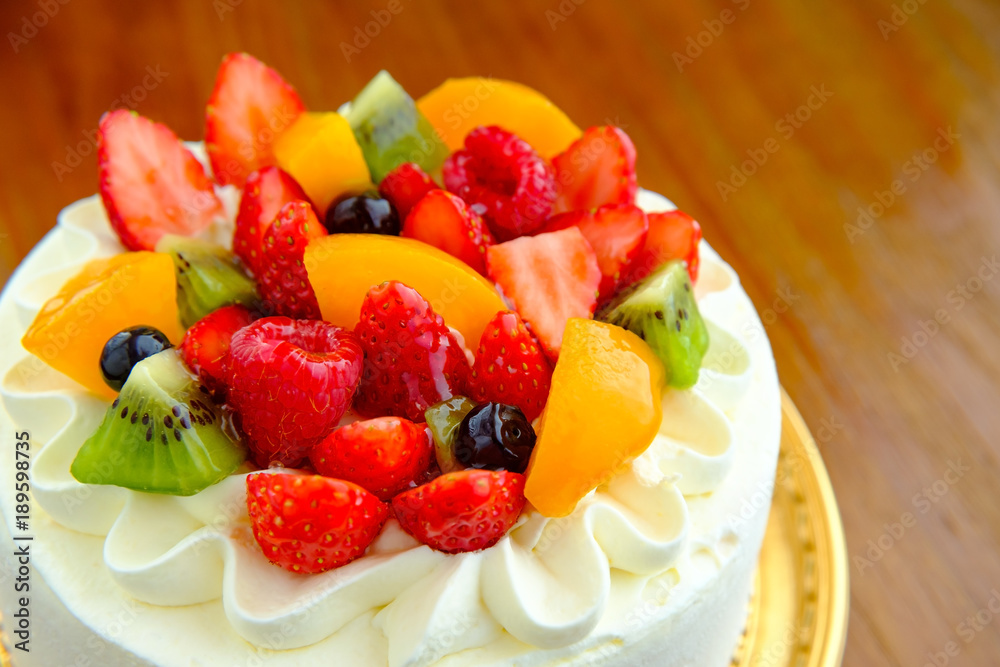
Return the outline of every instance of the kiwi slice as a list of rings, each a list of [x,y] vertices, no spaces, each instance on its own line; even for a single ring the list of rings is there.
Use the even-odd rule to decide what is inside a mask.
[[[454,472],[465,468],[457,459],[454,450],[454,443],[457,436],[458,430],[467,414],[476,407],[476,403],[463,396],[455,396],[429,407],[425,412],[426,422],[430,430],[435,447],[435,454],[438,465],[443,473]]]
[[[173,235],[164,235],[156,246],[157,251],[169,253],[173,259],[177,284],[177,299],[182,325],[190,327],[205,316],[223,306],[238,303],[252,309],[256,307],[259,301],[254,280],[248,276],[238,258],[233,253],[218,245],[203,240]]]
[[[665,365],[667,384],[680,389],[691,387],[697,382],[702,361],[709,345],[709,334],[698,309],[685,263],[680,260],[673,260],[658,269],[646,278],[617,295],[598,315],[598,319],[628,329],[646,341]]]
[[[119,396],[112,404],[96,432],[85,441],[71,465],[71,474],[80,482],[90,484],[108,484],[146,492],[186,496],[195,494],[229,475],[246,459],[246,452],[223,409],[217,406],[196,378],[186,370],[177,351],[170,348],[140,361],[132,370]]]
[[[401,164],[411,162],[418,164],[425,172],[432,173],[440,167],[449,152],[447,148],[425,116],[418,110],[413,100],[388,72],[382,70],[371,80],[352,102],[349,109],[345,115],[361,148],[374,182],[379,183],[388,173]]]

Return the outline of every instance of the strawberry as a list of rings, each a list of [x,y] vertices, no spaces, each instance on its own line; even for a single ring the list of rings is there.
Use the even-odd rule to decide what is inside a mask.
[[[243,305],[236,304],[227,306],[214,311],[197,322],[185,333],[180,349],[183,360],[190,370],[200,377],[207,387],[217,393],[224,394],[225,389],[223,364],[229,352],[232,337],[237,331],[250,324],[253,319],[252,313]]]
[[[463,261],[481,274],[485,274],[485,253],[487,248],[495,243],[493,237],[481,216],[473,210],[459,197],[440,189],[431,191],[416,204],[406,219],[402,229],[401,236],[417,239],[442,250]]]
[[[632,142],[625,132],[614,126],[589,127],[579,139],[552,160],[557,193],[552,212],[559,213],[574,210],[588,210],[607,204],[634,204],[637,188],[635,166],[636,152]]]
[[[619,285],[626,286],[638,282],[669,261],[675,259],[685,260],[692,283],[696,283],[699,267],[699,242],[702,237],[700,225],[690,215],[678,210],[672,211],[648,214],[649,232],[641,249],[623,270],[623,275]]]
[[[540,415],[547,399],[553,368],[516,312],[500,311],[488,324],[482,336],[470,379],[470,397],[479,403],[492,402],[508,404],[520,408],[529,422]]]
[[[350,424],[337,429],[314,447],[310,454],[310,460],[318,473],[358,484],[386,502],[419,479],[423,478],[433,457],[433,448],[427,426],[397,417],[380,417]]]
[[[490,247],[487,251],[487,272],[528,325],[540,342],[545,353],[553,363],[557,359],[567,319],[571,317],[590,318],[595,310],[601,274],[595,253],[578,228],[571,227],[564,230],[518,239]]]
[[[263,251],[258,279],[261,294],[269,310],[274,313],[298,319],[320,319],[320,310],[302,259],[309,240],[326,236],[327,232],[316,216],[310,203],[303,201],[293,201],[283,206],[277,216],[264,234]]]
[[[524,475],[507,471],[469,469],[443,475],[428,483],[397,495],[392,502],[392,509],[402,528],[419,541],[437,550],[449,553],[471,552],[491,547],[503,537],[517,520],[525,504],[523,492],[525,480]]]
[[[389,281],[371,289],[364,299],[355,332],[365,350],[364,371],[355,401],[355,410],[366,416],[397,415],[419,423],[425,422],[424,412],[432,405],[452,396],[465,393],[470,367],[463,348],[454,334],[417,291],[397,281]]]
[[[277,72],[246,53],[231,53],[223,58],[206,110],[205,145],[216,181],[222,184],[231,184],[242,187],[249,174],[256,169],[276,164],[272,146],[276,136],[291,125],[306,108],[295,90]]]
[[[393,204],[401,220],[405,220],[415,204],[431,191],[440,187],[415,163],[404,163],[397,167],[384,177],[378,187],[379,193]]]
[[[361,556],[379,533],[388,515],[388,506],[362,488],[349,482],[313,475],[258,472],[246,476],[247,505],[254,537],[270,562],[294,573],[318,573],[342,566]]]
[[[233,243],[233,250],[255,277],[259,274],[264,235],[283,206],[292,201],[308,201],[308,197],[296,181],[288,174],[276,166],[269,166],[253,172],[248,176],[245,183],[235,224]]]
[[[167,233],[193,237],[216,221],[224,218],[224,210],[202,165],[169,128],[125,109],[121,109],[103,114],[99,124],[97,145],[100,194],[111,225],[128,250],[153,250],[161,237]]]

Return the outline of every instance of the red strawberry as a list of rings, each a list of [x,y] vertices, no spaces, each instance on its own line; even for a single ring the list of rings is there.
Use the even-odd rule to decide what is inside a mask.
[[[469,469],[443,475],[428,483],[397,495],[392,502],[392,508],[402,528],[419,541],[437,550],[449,553],[470,552],[490,548],[503,537],[517,520],[525,504],[523,492],[525,480],[524,475],[507,471],[494,471]]]
[[[261,472],[247,475],[247,504],[253,533],[265,556],[270,562],[294,573],[318,573],[342,566],[361,556],[379,533],[388,515],[388,506],[362,488],[349,482],[320,476]]]
[[[417,239],[442,250],[463,261],[481,274],[485,274],[485,253],[487,248],[496,242],[480,215],[468,207],[461,198],[443,190],[437,189],[431,191],[414,206],[403,226],[401,235]]]
[[[567,150],[553,158],[557,194],[552,212],[558,213],[574,210],[589,210],[605,204],[634,204],[637,188],[635,167],[636,153],[633,143],[624,131],[613,126],[590,127]]]
[[[488,324],[481,338],[470,380],[470,397],[479,403],[498,402],[519,407],[530,422],[541,414],[548,396],[552,372],[551,365],[536,343],[517,313],[509,311],[500,311]]]
[[[379,185],[379,193],[393,204],[401,220],[405,220],[414,205],[429,192],[439,187],[416,163],[404,163],[386,175]]]
[[[239,330],[251,323],[253,316],[247,308],[239,304],[233,304],[214,311],[197,322],[185,333],[180,349],[183,360],[192,371],[199,376],[206,386],[216,392],[224,392],[224,362],[229,352],[232,336]]]
[[[284,205],[293,201],[309,201],[308,197],[296,181],[287,173],[274,165],[251,172],[245,183],[235,224],[233,243],[233,251],[239,257],[255,276],[259,275],[264,235]]]
[[[354,333],[321,321],[268,317],[254,322],[233,335],[225,370],[229,404],[237,415],[256,463],[263,468],[276,461],[290,468],[299,465],[312,447],[332,431],[350,405],[363,369],[363,351]]]
[[[298,319],[320,319],[320,313],[315,294],[309,281],[303,261],[306,246],[310,240],[326,236],[327,232],[316,216],[310,203],[303,201],[294,201],[284,205],[264,235],[263,251],[258,279],[261,295],[271,312]]]
[[[158,240],[166,233],[193,237],[217,220],[224,218],[224,210],[202,165],[169,128],[125,109],[120,109],[103,114],[98,129],[98,167],[101,197],[110,222],[124,246],[130,250],[153,250]]]
[[[675,259],[685,259],[692,283],[696,283],[700,264],[698,247],[702,234],[700,226],[691,216],[678,210],[648,214],[649,231],[645,242],[639,253],[631,260],[624,270],[619,286],[626,286],[638,282],[669,261]]]
[[[572,227],[567,229],[531,237],[522,237],[487,249],[487,268],[489,277],[501,288],[504,294],[535,334],[547,356],[554,362],[558,356],[567,319],[571,317],[590,318],[594,312],[601,275],[595,253],[579,229]]]
[[[350,424],[337,429],[314,447],[310,454],[310,460],[319,474],[352,482],[366,489],[386,502],[419,479],[423,478],[433,457],[433,446],[426,426],[396,417],[380,417]]]
[[[232,184],[242,187],[249,174],[256,169],[275,164],[272,146],[276,136],[291,125],[306,108],[295,90],[277,72],[246,53],[231,53],[223,58],[206,110],[205,144],[216,181],[222,184]]]
[[[355,402],[356,411],[366,416],[397,415],[419,423],[425,421],[424,413],[429,406],[455,395],[465,393],[470,367],[462,346],[443,320],[417,291],[397,281],[389,281],[371,289],[363,301],[359,321],[355,331],[365,351],[364,372]]]

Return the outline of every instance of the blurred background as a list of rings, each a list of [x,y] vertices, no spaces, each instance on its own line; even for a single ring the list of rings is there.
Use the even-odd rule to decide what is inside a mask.
[[[581,126],[612,123],[626,130],[638,148],[639,185],[663,193],[701,222],[706,238],[737,271],[766,324],[782,381],[818,440],[840,502],[851,561],[852,597],[845,665],[987,665],[1000,663],[1000,503],[996,502],[1000,439],[1000,4],[983,0],[695,0],[671,2],[592,0],[486,3],[393,1],[276,3],[253,0],[174,0],[160,3],[102,0],[6,0],[0,4],[0,129],[0,280],[5,281],[24,256],[54,224],[60,208],[97,190],[94,140],[98,117],[110,107],[126,106],[169,126],[185,139],[202,139],[204,109],[222,54],[244,49],[281,72],[313,110],[335,109],[384,67],[416,98],[451,76],[486,75],[523,82],[545,94]]]

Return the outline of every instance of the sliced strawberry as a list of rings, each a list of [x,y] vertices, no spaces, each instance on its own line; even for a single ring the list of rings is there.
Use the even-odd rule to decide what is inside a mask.
[[[393,204],[401,220],[405,220],[415,204],[419,201],[429,192],[440,187],[416,163],[404,163],[386,175],[379,185],[379,193]]]
[[[202,165],[169,128],[125,109],[121,109],[103,114],[98,129],[98,167],[101,197],[110,222],[124,246],[130,250],[153,250],[163,234],[194,236],[217,220],[224,219],[224,210]]]
[[[372,494],[350,482],[313,475],[299,475],[287,473],[253,473],[247,476],[247,505],[254,537],[270,562],[294,573],[318,573],[342,566],[361,556],[379,533],[388,515],[388,506]]]
[[[437,550],[449,553],[471,552],[491,547],[502,538],[517,520],[525,504],[523,493],[525,478],[519,473],[470,469],[446,474],[426,484],[397,495],[392,502],[392,509],[402,528],[419,541]]]
[[[635,167],[636,153],[633,143],[624,131],[614,126],[589,127],[567,150],[553,158],[557,195],[553,208],[553,214],[574,210],[588,210],[607,204],[634,204],[637,188]]]
[[[284,205],[293,201],[309,201],[308,197],[296,181],[288,174],[276,166],[269,166],[252,172],[246,179],[235,224],[233,243],[233,251],[239,257],[255,276],[259,275],[264,235]]]
[[[699,268],[699,242],[702,236],[700,225],[689,215],[679,210],[647,214],[649,229],[645,243],[641,249],[625,268],[619,286],[625,286],[633,284],[644,278],[664,264],[673,259],[683,259],[686,263],[692,283],[696,282]]]
[[[294,201],[284,205],[264,235],[263,252],[258,278],[261,295],[270,314],[276,314],[299,319],[321,319],[319,307],[303,262],[305,248],[310,240],[326,236],[327,232],[316,216],[311,204],[305,201]]]
[[[213,392],[224,393],[224,362],[229,353],[232,335],[253,321],[253,314],[240,303],[220,308],[198,321],[185,333],[180,349],[184,362]]]
[[[206,110],[205,144],[216,181],[222,184],[233,184],[241,188],[251,171],[276,164],[272,148],[275,137],[290,126],[306,108],[297,92],[277,72],[246,53],[231,53],[223,58]]]
[[[463,261],[478,272],[485,275],[485,250],[496,242],[481,216],[473,210],[459,197],[440,189],[431,191],[416,204],[406,219],[400,236],[413,238],[438,248]]]
[[[572,228],[531,237],[522,237],[487,249],[487,269],[489,277],[501,288],[504,294],[535,334],[547,356],[554,362],[558,356],[567,319],[571,317],[590,318],[596,306],[601,274],[595,253],[578,228]]]
[[[433,458],[433,448],[427,426],[397,417],[380,417],[350,424],[337,429],[312,449],[310,459],[319,474],[354,482],[386,502],[418,480],[422,480]]]
[[[488,324],[481,338],[470,380],[470,397],[480,403],[496,402],[519,407],[529,422],[540,415],[547,399],[552,375],[552,366],[516,312],[500,311]]]

